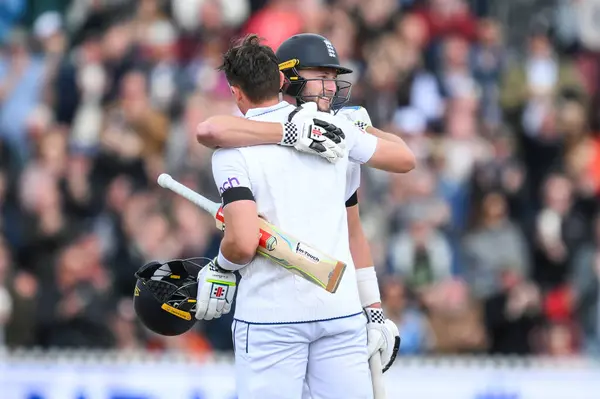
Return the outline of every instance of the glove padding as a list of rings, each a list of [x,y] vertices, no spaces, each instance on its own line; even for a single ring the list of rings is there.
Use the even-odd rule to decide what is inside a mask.
[[[345,136],[341,129],[334,125],[318,118],[318,112],[315,103],[307,103],[296,108],[288,117],[288,122],[284,124],[284,132],[282,140],[280,144],[286,146],[293,146],[297,151],[319,155],[333,163],[345,156]]]
[[[203,268],[198,275],[197,279],[198,283],[198,289],[196,311],[195,319],[202,320],[210,320],[221,317],[221,315],[229,313],[233,302],[236,289],[236,277],[234,273],[226,270],[218,266],[217,259],[215,258]]]
[[[338,111],[338,115],[340,115],[346,118],[350,121],[356,126],[360,128],[361,130],[366,131],[367,128],[372,126],[372,122],[367,110],[361,106],[347,106],[349,107],[344,107]]]
[[[375,353],[379,352],[381,356],[382,368],[383,372],[387,371],[394,362],[398,352],[400,344],[400,340],[399,331],[395,323],[388,319],[384,318],[382,309],[377,308],[368,307],[364,309],[367,319],[367,346],[369,360]]]

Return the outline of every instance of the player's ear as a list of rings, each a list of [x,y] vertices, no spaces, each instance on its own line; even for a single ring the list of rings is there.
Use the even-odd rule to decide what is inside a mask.
[[[279,72],[280,78],[280,90],[282,90],[284,85],[286,82],[286,78],[282,71]]]
[[[243,100],[244,95],[241,89],[235,86],[230,86],[231,92],[236,102],[238,103]]]

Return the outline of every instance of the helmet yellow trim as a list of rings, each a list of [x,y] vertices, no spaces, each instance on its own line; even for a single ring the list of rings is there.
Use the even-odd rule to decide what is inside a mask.
[[[293,59],[286,61],[279,64],[279,70],[281,71],[293,68],[298,65],[299,65],[300,61],[297,59]]]

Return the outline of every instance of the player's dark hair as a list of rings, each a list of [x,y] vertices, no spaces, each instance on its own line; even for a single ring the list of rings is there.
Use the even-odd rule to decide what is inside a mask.
[[[280,80],[278,60],[273,50],[268,46],[261,44],[261,40],[256,34],[249,34],[231,47],[223,56],[223,64],[217,69],[224,72],[230,85],[240,88],[253,103],[259,103],[277,96],[280,89]]]

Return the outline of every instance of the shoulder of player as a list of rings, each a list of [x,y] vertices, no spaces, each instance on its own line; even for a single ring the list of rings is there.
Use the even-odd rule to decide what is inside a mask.
[[[235,160],[243,159],[244,157],[241,148],[219,148],[214,150],[212,154],[212,158],[211,159],[213,164],[226,163]]]
[[[333,124],[339,128],[343,131],[347,138],[355,135],[362,134],[362,131],[350,121],[341,115],[329,115],[328,122]]]

